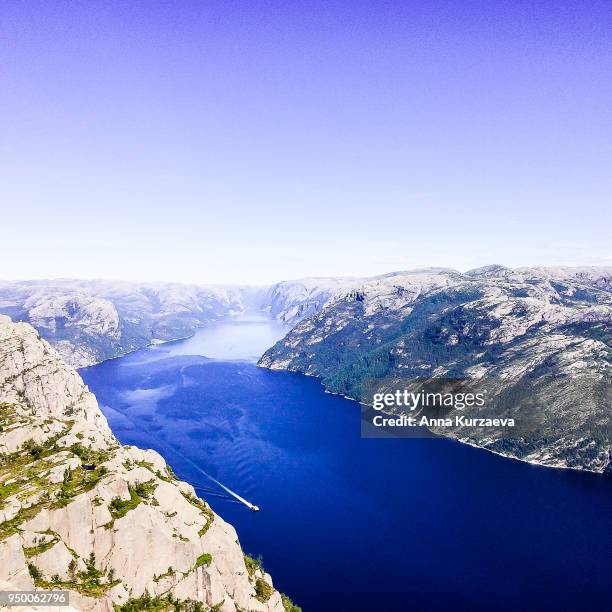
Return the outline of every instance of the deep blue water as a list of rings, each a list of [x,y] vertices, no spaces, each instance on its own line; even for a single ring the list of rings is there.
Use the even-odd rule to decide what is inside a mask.
[[[154,448],[163,454],[181,478],[201,486],[200,494],[237,529],[244,550],[262,557],[278,588],[288,594],[307,611],[448,610],[555,610],[608,608],[612,599],[612,479],[599,476],[537,467],[510,460],[445,439],[361,439],[359,405],[324,392],[317,380],[302,375],[258,369],[252,362],[210,360],[190,352],[228,358],[220,338],[227,337],[227,346],[236,346],[236,339],[245,338],[245,349],[229,351],[230,358],[247,357],[272,343],[281,331],[230,326],[220,335],[219,327],[202,332],[194,339],[151,348],[80,371],[122,442]],[[198,466],[262,508],[255,514],[218,491],[198,470]]]

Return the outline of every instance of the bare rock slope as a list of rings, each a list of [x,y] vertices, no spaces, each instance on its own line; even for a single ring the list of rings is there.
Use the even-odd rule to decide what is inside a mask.
[[[429,269],[395,273],[363,280],[350,290],[337,293],[318,310],[298,324],[260,359],[260,366],[304,372],[320,378],[327,389],[369,403],[367,389],[377,385],[380,392],[424,381],[445,379],[468,381],[473,388],[476,384],[489,393],[488,413],[473,407],[462,411],[468,417],[492,416],[514,418],[518,426],[515,430],[459,426],[439,432],[511,457],[557,467],[570,467],[598,472],[610,471],[612,448],[612,268],[536,268],[510,269],[499,266],[490,266],[463,274],[448,269]]]
[[[78,610],[103,610],[151,598],[171,610],[177,600],[184,604],[182,609],[249,610],[293,610],[288,600],[273,588],[271,579],[254,561],[243,554],[234,528],[214,513],[189,484],[179,481],[157,452],[122,445],[115,439],[93,396],[79,377],[28,323],[13,324],[8,318],[0,315],[0,583],[13,589],[62,588],[71,590],[71,605]]]

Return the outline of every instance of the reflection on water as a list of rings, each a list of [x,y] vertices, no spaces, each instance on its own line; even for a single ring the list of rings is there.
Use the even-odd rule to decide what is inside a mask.
[[[287,327],[262,315],[255,313],[222,320],[198,330],[192,337],[182,341],[169,343],[162,348],[162,353],[166,356],[189,355],[200,355],[215,359],[236,361],[240,360],[256,362],[262,354],[284,336],[289,331]]]

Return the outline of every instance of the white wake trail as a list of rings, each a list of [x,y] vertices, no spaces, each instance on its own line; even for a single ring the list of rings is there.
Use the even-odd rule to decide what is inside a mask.
[[[210,475],[193,461],[177,450],[171,447],[167,447],[168,450],[174,453],[215,484],[231,496],[253,511],[259,511],[259,507],[253,504],[227,487],[219,481]],[[138,423],[128,414],[124,411],[117,411],[129,420],[133,425],[146,433],[151,439],[155,439],[154,435],[149,429]]]
[[[259,507],[253,504],[232,490],[210,475],[190,459],[174,449],[170,449],[191,465],[195,469],[217,485],[223,490],[253,511],[259,511]]]

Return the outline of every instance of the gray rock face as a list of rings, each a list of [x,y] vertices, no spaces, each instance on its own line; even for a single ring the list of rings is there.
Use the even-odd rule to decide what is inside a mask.
[[[161,457],[154,451],[119,445],[93,397],[79,377],[27,323],[14,323],[0,315],[0,560],[0,584],[10,589],[61,588],[71,589],[71,606],[78,610],[113,611],[113,606],[147,594],[161,598],[170,595],[178,599],[196,601],[219,610],[285,610],[279,593],[273,588],[270,577],[257,568],[248,569],[234,529],[213,512],[188,483],[178,481]]]
[[[612,410],[611,375],[612,268],[530,268],[511,270],[497,265],[462,274],[451,270],[420,270],[367,279],[349,291],[334,295],[320,310],[296,325],[285,337],[265,353],[258,364],[267,368],[299,371],[320,377],[328,390],[368,402],[364,389],[376,382],[383,391],[425,379],[452,379],[476,381],[496,399],[490,408],[496,416],[512,417],[525,425],[512,434],[503,429],[483,429],[475,427],[434,430],[505,455],[552,466],[576,468],[602,472],[610,469]],[[481,416],[476,408],[467,408],[465,416]]]
[[[318,311],[335,296],[349,291],[364,281],[359,279],[345,278],[309,278],[300,280],[279,282],[266,291],[262,301],[262,308],[268,310],[272,318],[279,320],[289,325],[294,325],[303,319]]]

